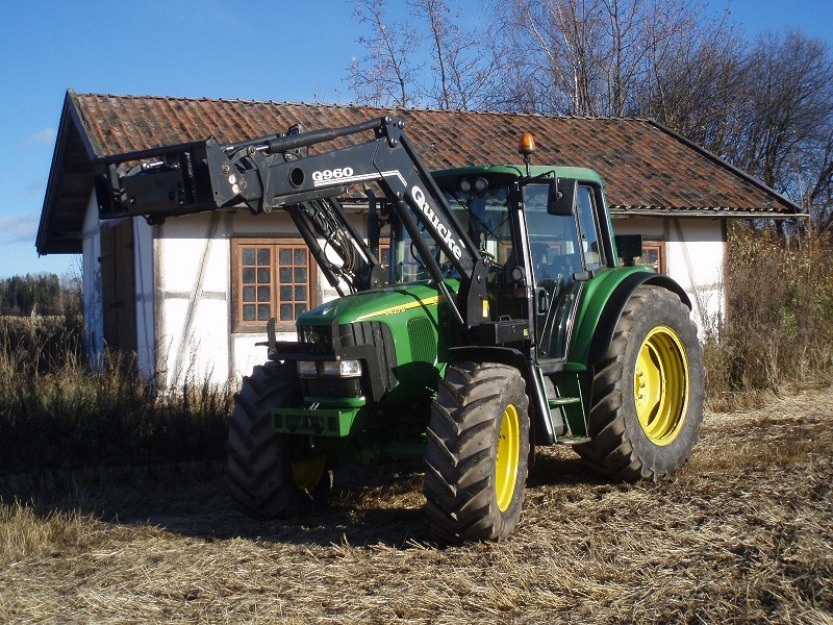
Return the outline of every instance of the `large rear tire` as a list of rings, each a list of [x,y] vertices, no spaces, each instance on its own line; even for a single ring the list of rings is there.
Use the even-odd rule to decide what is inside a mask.
[[[300,384],[294,364],[269,362],[264,365],[255,367],[250,376],[245,377],[240,391],[235,395],[235,405],[228,423],[226,475],[232,497],[242,512],[250,516],[261,519],[285,518],[306,510],[324,498],[331,485],[331,476],[326,466],[326,456],[315,453],[299,440],[275,432],[272,426],[272,410],[277,407],[302,405]]]
[[[458,542],[466,540],[501,540],[511,533],[520,518],[528,469],[529,443],[528,399],[525,392],[525,383],[519,371],[513,367],[494,363],[461,363],[449,367],[445,379],[439,383],[437,395],[432,404],[425,459],[426,471],[424,489],[428,522],[433,535],[442,542]]]
[[[588,426],[591,442],[575,446],[575,450],[593,467],[611,478],[632,481],[644,478],[655,480],[667,475],[686,462],[697,440],[703,416],[704,374],[702,348],[698,340],[696,326],[690,318],[688,309],[675,294],[663,288],[645,285],[638,288],[626,305],[606,354],[598,365],[594,377]]]

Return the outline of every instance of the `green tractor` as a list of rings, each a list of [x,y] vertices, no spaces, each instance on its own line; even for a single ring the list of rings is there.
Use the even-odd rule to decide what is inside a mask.
[[[261,518],[280,518],[300,513],[327,494],[337,459],[424,459],[426,512],[432,534],[442,542],[504,539],[520,519],[527,475],[537,445],[570,444],[593,470],[617,480],[660,479],[687,461],[702,420],[704,381],[702,353],[686,292],[670,278],[642,266],[620,266],[617,242],[631,259],[639,254],[640,241],[614,238],[601,179],[592,169],[531,165],[534,142],[528,134],[521,139],[524,165],[474,167],[428,173],[407,139],[402,121],[387,117],[348,127],[305,132],[297,127],[287,133],[227,146],[208,141],[147,151],[102,164],[97,178],[101,218],[141,215],[152,221],[187,213],[246,205],[255,213],[287,210],[338,298],[304,313],[297,321],[297,341],[277,341],[273,322],[268,326],[267,361],[245,377],[229,421],[227,474],[233,498],[245,513]],[[367,238],[357,232],[337,198],[347,195],[362,184],[369,203]],[[309,149],[336,138],[372,132],[371,140],[311,154]],[[142,161],[128,169],[118,163]]]

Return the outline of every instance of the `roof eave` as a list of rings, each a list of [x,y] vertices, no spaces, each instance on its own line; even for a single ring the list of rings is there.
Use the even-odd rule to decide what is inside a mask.
[[[69,88],[65,96],[45,194],[44,201],[35,242],[36,250],[40,256],[52,253],[65,254],[82,253],[82,235],[80,230],[66,233],[58,239],[54,238],[53,219],[56,204],[61,201],[59,190],[65,170],[65,154],[72,127],[76,128],[87,156],[91,160],[95,157],[94,150],[82,125],[74,91]]]
[[[725,208],[624,208],[611,207],[609,211],[612,218],[645,217],[663,217],[667,218],[674,217],[722,219],[774,219],[778,220],[787,219],[810,220],[810,213],[790,213],[771,210],[742,210]]]

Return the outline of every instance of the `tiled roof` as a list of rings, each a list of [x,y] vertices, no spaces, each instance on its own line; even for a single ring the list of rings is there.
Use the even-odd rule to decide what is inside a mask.
[[[471,165],[518,163],[517,142],[522,131],[532,131],[539,149],[532,158],[536,164],[584,166],[597,170],[605,181],[608,199],[615,214],[711,214],[715,216],[775,216],[799,211],[796,206],[773,191],[658,124],[643,119],[558,117],[481,112],[461,112],[430,110],[391,110],[360,106],[313,105],[272,102],[78,94],[69,91],[60,125],[73,125],[60,133],[38,237],[38,248],[41,253],[66,251],[50,233],[59,217],[72,221],[68,213],[80,210],[71,200],[92,189],[88,168],[92,159],[170,144],[201,140],[213,135],[219,142],[231,142],[285,131],[292,124],[301,123],[307,129],[344,126],[392,113],[406,121],[406,132],[430,169]],[[74,185],[62,180],[64,170],[81,176]]]

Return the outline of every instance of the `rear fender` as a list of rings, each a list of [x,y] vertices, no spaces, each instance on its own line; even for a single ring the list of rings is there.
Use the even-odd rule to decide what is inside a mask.
[[[691,310],[692,305],[689,297],[679,284],[667,275],[647,271],[621,270],[608,272],[606,280],[595,289],[587,289],[578,316],[569,357],[570,362],[592,367],[602,358],[611,342],[617,324],[628,301],[640,285],[653,285],[667,289],[678,295],[682,302]]]

